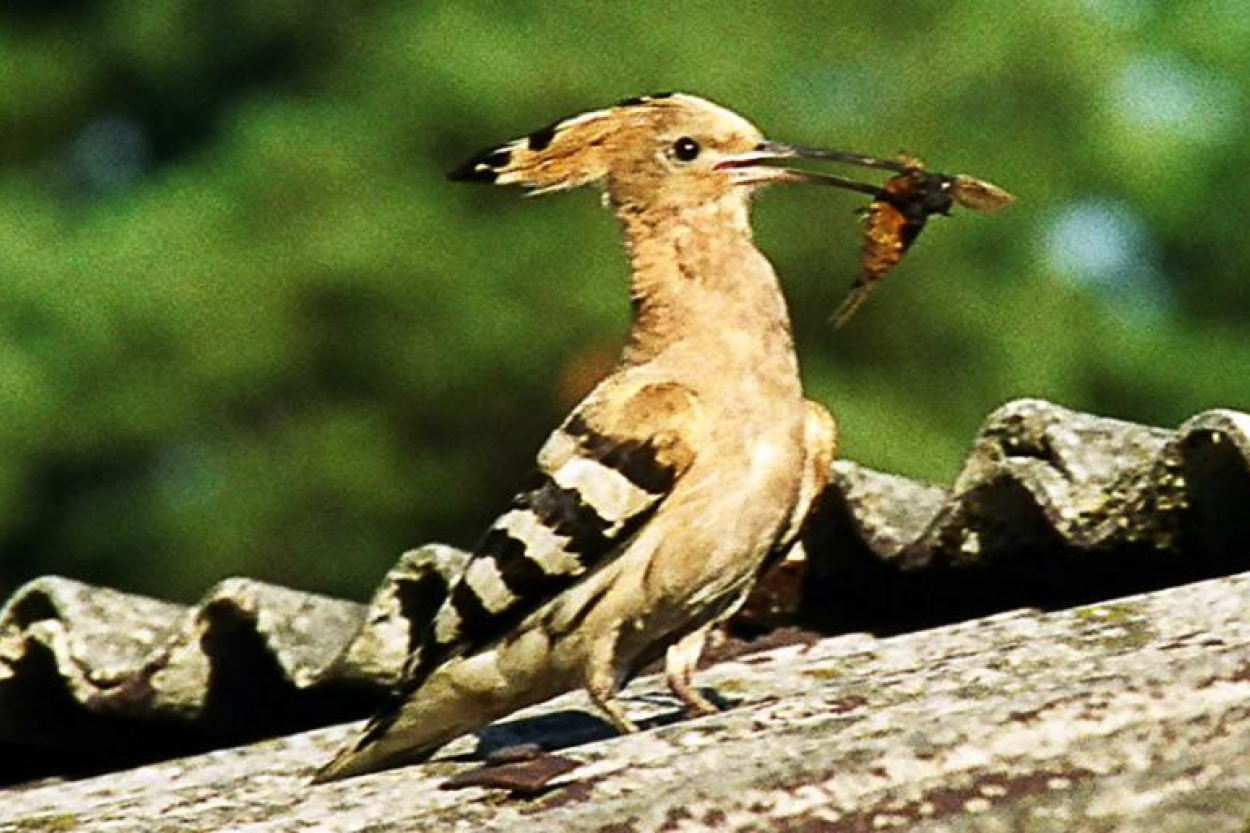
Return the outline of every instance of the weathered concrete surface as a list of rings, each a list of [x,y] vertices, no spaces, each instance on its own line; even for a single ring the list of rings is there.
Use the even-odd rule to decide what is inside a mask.
[[[1229,410],[1201,413],[1173,432],[1077,413],[1039,400],[1019,400],[994,411],[981,429],[954,489],[925,485],[838,461],[830,488],[808,524],[805,561],[791,560],[769,576],[735,623],[739,633],[760,633],[785,624],[830,634],[856,629],[895,634],[1021,606],[1054,608],[1250,569],[1250,416]],[[464,562],[464,552],[432,544],[404,555],[366,606],[241,579],[226,581],[189,609],[50,576],[25,586],[0,609],[0,784],[49,773],[82,774],[277,735],[367,714],[398,674],[410,646]]]
[[[371,711],[381,691],[396,681],[413,635],[441,601],[450,580],[461,571],[466,555],[450,547],[431,545],[405,554],[388,574],[368,606],[239,578],[221,582],[195,607],[184,607],[51,576],[27,584],[0,609],[0,784],[43,773],[79,774],[257,739],[348,719]]]
[[[478,789],[440,791],[439,782],[470,765],[445,759],[473,746],[466,739],[429,764],[312,788],[306,780],[348,732],[342,726],[67,784],[36,785],[0,793],[0,830],[9,831],[442,831],[490,829],[516,831],[877,831],[1228,831],[1245,832],[1250,819],[1250,582],[1250,573],[1061,612],[1020,611],[888,639],[852,635],[793,645],[719,664],[702,677],[734,706],[718,716],[660,726],[631,737],[613,738],[600,723],[580,713],[581,695],[563,697],[487,733],[486,747],[541,737],[584,765],[557,779],[548,793],[525,801]],[[634,712],[671,717],[674,705],[650,678],[630,686]]]

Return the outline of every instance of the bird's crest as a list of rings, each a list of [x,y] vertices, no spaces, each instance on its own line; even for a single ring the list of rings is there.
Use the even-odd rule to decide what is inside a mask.
[[[642,136],[651,136],[666,119],[688,112],[710,109],[716,107],[698,97],[679,93],[661,93],[627,99],[612,107],[587,112],[556,121],[521,138],[480,152],[449,175],[452,180],[485,182],[503,185],[519,185],[535,195],[600,183],[609,175],[615,155]]]

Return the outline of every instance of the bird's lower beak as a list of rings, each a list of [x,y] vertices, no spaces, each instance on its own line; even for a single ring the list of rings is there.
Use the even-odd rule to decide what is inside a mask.
[[[898,173],[906,172],[907,168],[902,163],[840,151],[809,148],[765,141],[751,151],[724,159],[715,167],[730,173],[734,184],[754,186],[785,182],[823,184],[874,195],[878,193],[879,186],[831,174],[774,164],[797,159],[813,159],[838,162]]]

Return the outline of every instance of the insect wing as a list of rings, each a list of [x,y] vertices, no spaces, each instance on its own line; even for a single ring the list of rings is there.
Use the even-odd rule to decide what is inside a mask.
[[[963,207],[983,213],[993,212],[1012,204],[1016,200],[1012,194],[988,182],[961,174],[951,178],[951,193],[955,201]]]

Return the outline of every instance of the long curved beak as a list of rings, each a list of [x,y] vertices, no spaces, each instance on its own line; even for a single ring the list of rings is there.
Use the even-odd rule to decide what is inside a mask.
[[[821,184],[874,195],[880,191],[880,186],[832,174],[771,164],[796,159],[813,159],[837,162],[898,173],[907,172],[907,167],[899,162],[840,151],[809,148],[774,142],[763,142],[752,151],[725,159],[716,165],[716,169],[730,171],[735,185],[760,185],[783,182]]]

